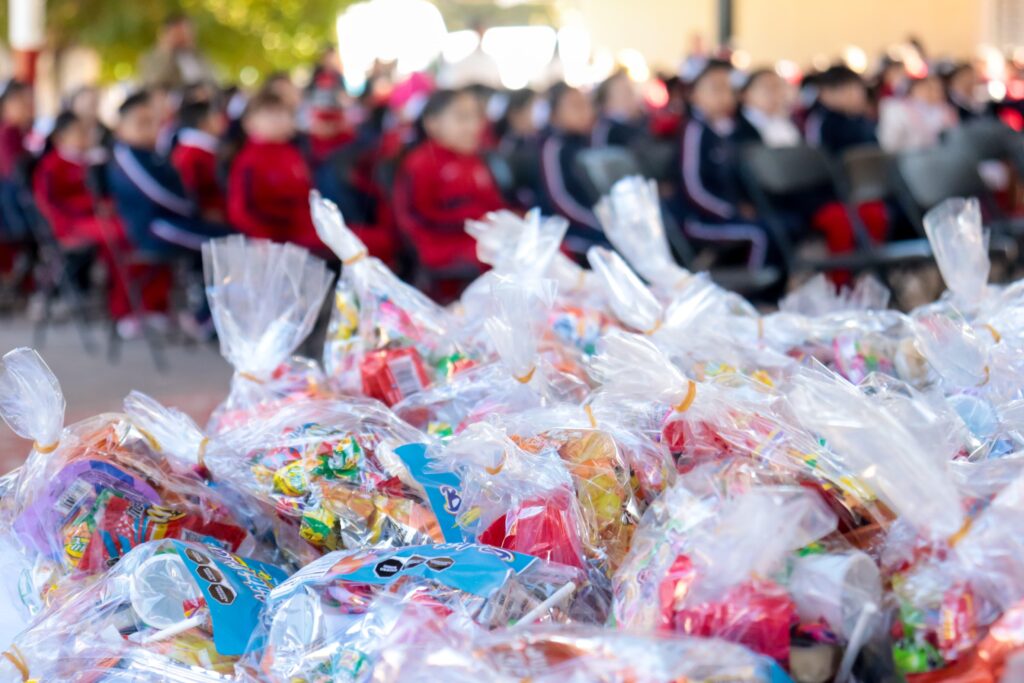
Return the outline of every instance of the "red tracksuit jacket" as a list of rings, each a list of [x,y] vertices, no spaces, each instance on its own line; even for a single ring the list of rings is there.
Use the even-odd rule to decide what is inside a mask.
[[[428,140],[414,148],[402,161],[396,179],[394,194],[394,208],[397,225],[415,244],[421,260],[426,266],[434,268],[449,266],[458,263],[476,263],[475,241],[463,231],[466,220],[480,218],[489,212],[505,208],[506,204],[486,164],[479,156],[460,154]]]
[[[250,139],[239,152],[230,170],[228,185],[228,217],[233,226],[250,237],[264,238],[282,242],[289,241],[320,252],[325,249],[316,235],[309,211],[309,193],[312,187],[311,173],[300,151],[290,143],[266,142]]]
[[[195,129],[184,129],[179,134],[177,143],[171,155],[172,164],[178,172],[185,190],[200,208],[203,213],[215,212],[224,217],[227,213],[226,199],[218,178],[217,159],[217,139],[208,133]]]

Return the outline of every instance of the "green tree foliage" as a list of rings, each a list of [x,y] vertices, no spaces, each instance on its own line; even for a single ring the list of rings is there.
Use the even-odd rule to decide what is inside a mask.
[[[139,56],[154,45],[160,22],[171,13],[182,12],[193,18],[203,51],[220,70],[226,80],[237,81],[243,67],[254,67],[261,76],[271,71],[311,63],[325,44],[336,41],[336,17],[352,0],[47,0],[47,27],[51,46],[87,45],[98,49],[103,57],[104,77],[121,78],[131,76],[136,70]],[[1,0],[3,36],[6,36],[7,0]]]

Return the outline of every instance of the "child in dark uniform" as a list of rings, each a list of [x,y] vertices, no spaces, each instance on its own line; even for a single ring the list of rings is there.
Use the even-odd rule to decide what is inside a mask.
[[[833,154],[839,154],[846,150],[859,145],[877,145],[875,125],[868,117],[869,105],[867,88],[863,80],[857,73],[845,66],[833,66],[817,77],[818,96],[805,121],[805,137],[810,145],[822,148]]]
[[[549,93],[549,127],[542,139],[540,150],[540,184],[537,194],[538,203],[544,213],[562,216],[569,220],[570,226],[566,239],[566,246],[574,252],[584,253],[591,244],[608,244],[591,207],[595,200],[579,166],[579,154],[589,147],[595,116],[590,99],[576,89],[561,83],[552,87]]]
[[[754,208],[745,199],[741,181],[739,151],[736,136],[736,100],[730,80],[731,66],[728,62],[712,60],[697,74],[690,87],[690,115],[681,135],[679,170],[679,193],[676,203],[684,230],[689,237],[701,243],[715,246],[723,251],[722,257],[729,258],[739,251],[742,261],[750,268],[759,268],[769,261],[776,262],[780,259],[766,227],[758,221]]]

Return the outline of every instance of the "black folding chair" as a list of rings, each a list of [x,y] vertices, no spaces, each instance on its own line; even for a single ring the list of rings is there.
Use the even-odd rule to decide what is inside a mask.
[[[777,267],[767,266],[757,269],[750,269],[743,266],[718,266],[714,264],[713,258],[699,252],[690,241],[670,212],[663,205],[661,213],[667,239],[677,261],[692,271],[706,271],[714,283],[724,288],[749,297],[778,288],[783,277],[783,272]]]
[[[642,175],[660,182],[670,180],[673,176],[673,167],[677,158],[677,147],[675,143],[644,136],[629,147],[639,165]]]
[[[874,244],[866,228],[848,198],[844,183],[835,165],[821,150],[807,145],[777,148],[755,145],[744,150],[741,169],[745,184],[762,218],[772,232],[792,273],[826,271],[831,270],[876,271],[883,277],[889,269],[930,260],[931,251],[926,241],[914,240]],[[789,238],[788,227],[778,205],[781,200],[815,191],[825,191],[836,197],[853,229],[856,249],[852,252],[821,257],[809,257],[798,254]]]
[[[622,147],[611,146],[602,148],[586,149],[579,154],[577,161],[591,193],[590,204],[596,204],[602,197],[610,192],[613,185],[618,181],[626,177],[636,175],[643,175],[636,158],[630,150]]]
[[[996,118],[981,117],[951,129],[945,135],[944,144],[978,161],[993,160],[1003,160],[1015,164],[1015,151],[1020,145],[1020,136]]]
[[[33,345],[40,350],[45,346],[47,333],[53,322],[53,304],[58,297],[63,299],[69,308],[70,317],[77,330],[84,350],[92,355],[96,349],[90,328],[88,297],[82,285],[96,257],[96,248],[90,245],[67,247],[60,244],[54,235],[50,226],[25,191],[21,197],[22,211],[28,221],[37,249],[37,259],[34,270],[36,290],[43,302],[33,329]]]
[[[509,161],[496,152],[492,151],[484,154],[484,160],[498,188],[501,192],[503,197],[509,201],[515,201],[516,185],[516,179]]]
[[[847,200],[855,206],[868,202],[886,200],[894,195],[892,179],[895,169],[895,157],[874,145],[862,145],[848,150],[841,155],[840,161],[844,178]]]

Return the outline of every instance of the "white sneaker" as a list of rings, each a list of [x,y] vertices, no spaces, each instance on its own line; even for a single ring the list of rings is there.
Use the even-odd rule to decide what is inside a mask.
[[[131,316],[127,316],[118,320],[116,324],[116,330],[118,335],[121,339],[126,341],[139,338],[142,333],[142,323],[137,317]]]

